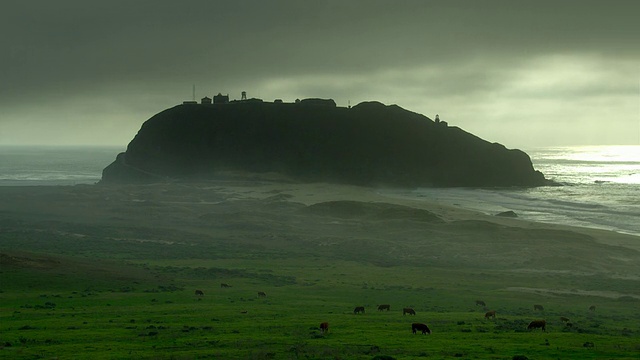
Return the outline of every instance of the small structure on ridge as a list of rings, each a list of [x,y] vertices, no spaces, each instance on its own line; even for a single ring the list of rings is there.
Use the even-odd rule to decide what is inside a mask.
[[[229,95],[223,95],[220,93],[217,94],[219,95],[215,95],[213,99],[213,103],[216,104],[224,104],[229,103]]]

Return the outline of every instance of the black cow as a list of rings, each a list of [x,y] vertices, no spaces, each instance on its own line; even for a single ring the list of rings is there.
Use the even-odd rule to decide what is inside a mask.
[[[204,295],[204,292],[201,290],[197,290],[199,289],[195,290],[195,295],[202,296]]]
[[[383,305],[378,305],[378,311],[382,311],[387,310],[385,311],[390,311],[390,305],[388,304],[381,304]]]
[[[362,306],[357,306],[356,308],[355,306],[353,313],[356,314],[360,313],[364,314],[365,312],[365,308]]]
[[[426,324],[418,323],[412,323],[412,330],[413,334],[416,334],[418,330],[422,332],[422,334],[431,334],[431,330],[429,328]]]
[[[534,310],[544,311],[544,307],[541,305],[534,305]]]

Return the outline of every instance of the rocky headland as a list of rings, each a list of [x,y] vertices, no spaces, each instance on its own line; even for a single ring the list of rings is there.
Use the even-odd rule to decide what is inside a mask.
[[[213,179],[224,173],[278,174],[298,181],[325,182],[373,186],[493,187],[502,186],[540,186],[548,183],[543,174],[535,170],[528,155],[520,150],[508,149],[501,144],[488,142],[461,129],[393,105],[388,106],[378,102],[364,102],[350,108],[337,107],[332,100],[307,99],[296,103],[273,103],[254,100],[238,101],[222,104],[184,104],[162,111],[145,122],[124,153],[119,154],[114,162],[104,169],[101,183],[145,183],[176,180],[200,180]]]

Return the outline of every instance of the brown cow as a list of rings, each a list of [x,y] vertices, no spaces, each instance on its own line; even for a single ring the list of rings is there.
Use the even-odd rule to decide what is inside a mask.
[[[543,330],[541,331],[546,331],[546,321],[544,320],[533,320],[535,321],[531,321],[527,328],[528,329],[535,329],[540,328]]]
[[[403,308],[403,316],[407,314],[412,315],[416,315],[416,313],[414,309],[410,308]]]
[[[534,310],[544,311],[544,307],[541,305],[534,305]]]
[[[485,319],[493,318],[495,321],[496,317],[496,312],[495,310],[491,310],[491,311],[486,312],[485,317]]]
[[[593,305],[589,307],[589,310],[593,312],[594,311],[596,310],[596,306],[594,305]]]
[[[221,283],[221,288],[230,288],[231,286],[225,283]]]
[[[560,318],[561,321],[566,323],[570,322],[570,319],[566,317],[562,316]]]
[[[412,333],[415,334],[416,334],[419,329],[422,333],[423,334],[431,334],[431,330],[429,328],[426,324],[418,323],[412,323]]]
[[[258,293],[258,297],[263,298],[267,296],[265,292],[259,291]]]
[[[482,300],[476,300],[476,306],[481,306],[486,307],[486,303]]]
[[[329,326],[328,322],[322,322],[320,325],[320,330],[322,334],[323,334],[328,332]]]
[[[383,305],[378,305],[378,311],[382,311],[387,310],[385,311],[390,311],[390,305],[388,304],[381,304]]]
[[[204,295],[204,292],[201,290],[197,290],[196,288],[195,293],[195,295],[202,296]]]
[[[360,313],[364,314],[365,312],[365,308],[362,306],[357,306],[356,308],[355,306],[353,313],[356,314]]]

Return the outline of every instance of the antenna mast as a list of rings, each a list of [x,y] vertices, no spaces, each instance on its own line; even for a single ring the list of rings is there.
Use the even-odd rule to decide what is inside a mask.
[[[195,101],[195,84],[193,84],[192,94],[193,98],[193,101]]]

